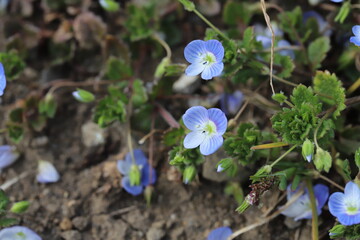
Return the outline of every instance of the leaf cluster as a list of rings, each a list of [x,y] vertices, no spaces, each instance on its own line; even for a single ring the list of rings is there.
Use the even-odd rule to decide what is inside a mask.
[[[337,225],[335,225],[331,230],[330,228],[329,233],[330,239],[336,239],[340,238],[341,239],[352,240],[356,240],[360,238],[360,224],[357,224],[349,226],[346,226],[339,224]]]

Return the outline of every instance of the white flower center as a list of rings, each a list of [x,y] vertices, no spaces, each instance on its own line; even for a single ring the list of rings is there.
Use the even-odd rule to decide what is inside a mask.
[[[199,132],[200,131],[203,135],[210,136],[211,136],[217,133],[217,128],[214,122],[210,120],[209,121],[203,124],[204,125],[198,125],[197,127]]]
[[[208,66],[211,65],[216,62],[216,58],[214,54],[210,52],[208,52],[204,54],[201,58],[201,64],[204,65]]]
[[[349,215],[353,215],[358,214],[359,209],[357,208],[359,207],[349,204],[347,204],[346,207],[346,213]]]

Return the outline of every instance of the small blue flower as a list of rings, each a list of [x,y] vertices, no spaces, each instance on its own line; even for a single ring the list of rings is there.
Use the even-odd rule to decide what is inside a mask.
[[[332,31],[329,27],[329,25],[327,21],[321,15],[315,11],[307,11],[303,13],[303,21],[304,25],[308,20],[308,19],[313,18],[316,20],[318,26],[318,30],[320,34],[321,33],[325,36],[330,36],[332,32]]]
[[[223,112],[227,115],[231,114],[234,115],[237,113],[241,106],[243,101],[244,97],[243,93],[240,91],[238,90],[231,94],[225,93],[221,95],[220,100],[220,107]]]
[[[0,170],[12,164],[19,158],[20,154],[21,153],[17,152],[15,148],[9,145],[2,145],[4,146],[0,146]]]
[[[336,3],[344,2],[343,1],[343,0],[329,0]]]
[[[57,182],[60,178],[60,176],[58,172],[52,163],[48,162],[49,161],[40,160],[39,163],[38,168],[37,181],[41,183],[52,183]]]
[[[221,43],[217,40],[210,40],[206,41],[198,40],[194,40],[187,45],[184,50],[185,59],[192,64],[188,66],[185,71],[186,75],[193,76],[197,75],[201,73],[201,77],[205,80],[209,80],[214,77],[218,76],[222,73],[224,66],[222,61],[224,56],[224,49]]]
[[[360,189],[358,185],[353,182],[348,182],[345,187],[344,193],[338,192],[334,193],[330,196],[328,206],[329,204],[329,209],[331,214],[336,217],[342,225],[347,225],[347,226],[356,224],[360,224]]]
[[[227,240],[230,235],[232,234],[232,230],[228,227],[220,227],[215,229],[210,232],[207,238],[207,240]]]
[[[307,189],[305,189],[305,193],[296,200],[296,201],[283,211],[280,213],[288,217],[294,218],[295,222],[301,219],[312,219],[312,214],[310,201],[309,194]],[[317,212],[319,216],[321,214],[321,210],[328,198],[329,194],[329,188],[322,184],[318,184],[313,187],[314,193],[316,200]],[[288,202],[299,190],[299,187],[294,191],[291,190],[291,184],[287,188],[287,198]]]
[[[130,152],[125,155],[125,160],[117,160],[117,166],[118,170],[123,176],[122,181],[121,179],[122,186],[126,191],[132,195],[136,196],[142,193],[145,187],[152,184],[156,183],[156,174],[155,169],[148,164],[148,160],[144,153],[139,149],[135,149],[133,152],[135,161],[135,165],[133,162],[131,156]],[[134,168],[134,164],[140,171],[140,184],[136,185],[131,184],[130,177],[130,171]],[[151,179],[149,178],[151,173]]]
[[[192,149],[198,147],[200,144],[200,150],[201,154],[205,155],[209,155],[213,153],[220,148],[223,143],[223,138],[222,136],[225,132],[227,128],[227,119],[224,113],[219,109],[215,108],[207,109],[201,106],[194,106],[186,111],[182,118],[185,126],[192,131],[187,134],[184,140],[184,147],[188,149]]]
[[[11,227],[5,228],[0,231],[0,239],[3,240],[42,240],[42,238],[29,228],[21,226],[13,226]]]
[[[4,69],[2,63],[0,63],[0,96],[2,96],[4,92],[4,90],[6,87],[6,78]]]
[[[350,38],[350,42],[354,43],[355,45],[360,46],[360,25],[355,25],[354,27],[353,25],[352,31],[355,36],[354,36]]]

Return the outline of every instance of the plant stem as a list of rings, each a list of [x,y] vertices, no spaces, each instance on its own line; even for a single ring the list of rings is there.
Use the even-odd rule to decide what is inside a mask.
[[[160,43],[165,50],[166,52],[167,57],[170,61],[172,53],[170,48],[168,44],[156,34],[154,34],[153,33],[152,38]]]
[[[277,159],[271,164],[269,165],[272,167],[275,165],[281,160],[288,154],[295,149],[298,145],[295,145],[293,146],[287,151]]]
[[[307,179],[305,180],[309,195],[311,205],[312,215],[312,240],[317,240],[319,239],[318,228],[318,216],[317,212],[316,201],[314,193],[312,184],[310,179]]]
[[[329,115],[331,112],[327,112],[322,118],[319,123],[316,129],[315,128],[314,137],[314,142],[317,148],[319,148],[318,142],[317,141],[317,137],[318,131],[320,127],[324,121]]]

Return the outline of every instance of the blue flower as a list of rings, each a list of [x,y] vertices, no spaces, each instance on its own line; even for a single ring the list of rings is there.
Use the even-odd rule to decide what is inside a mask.
[[[144,188],[149,185],[154,184],[156,180],[156,174],[155,169],[148,164],[147,159],[143,152],[139,149],[135,149],[133,152],[135,161],[135,164],[133,163],[130,152],[125,155],[125,160],[117,160],[117,166],[118,170],[123,176],[121,182],[122,186],[126,191],[132,195],[136,196],[142,193]],[[139,178],[140,182],[136,182],[136,184],[132,184],[130,177],[131,173],[134,169],[138,169],[140,174]],[[150,178],[150,173],[151,175],[151,181]]]
[[[0,170],[12,164],[17,160],[20,155],[20,153],[16,151],[17,150],[13,147],[9,145],[2,145],[4,146],[0,146]]]
[[[231,114],[234,115],[235,115],[240,108],[242,104],[244,97],[243,93],[240,91],[238,90],[231,94],[225,93],[221,95],[220,100],[220,107],[223,112],[227,115]]]
[[[38,168],[37,181],[41,183],[52,183],[57,182],[60,178],[60,176],[53,164],[47,161],[40,160],[39,163]]]
[[[185,71],[186,75],[193,76],[197,75],[201,73],[201,77],[205,80],[209,80],[213,78],[220,75],[223,71],[224,65],[222,61],[224,56],[224,49],[221,43],[217,40],[210,40],[206,41],[198,40],[194,40],[187,45],[184,50],[185,59],[192,64],[188,66]]]
[[[343,0],[329,0],[336,3],[344,2],[343,1]]]
[[[320,34],[321,33],[325,36],[330,36],[332,32],[332,31],[329,27],[329,25],[327,21],[318,13],[315,11],[308,11],[303,13],[303,21],[304,25],[308,20],[308,19],[313,18],[316,20],[318,26],[318,30]]]
[[[210,232],[207,238],[207,240],[227,240],[230,235],[232,234],[232,230],[228,227],[220,227],[215,229]]]
[[[359,186],[353,182],[348,182],[345,187],[344,193],[338,192],[334,193],[330,196],[328,206],[329,204],[329,209],[331,214],[336,217],[342,225],[352,225],[360,223],[360,190]]]
[[[350,38],[350,42],[354,43],[355,45],[360,46],[360,25],[355,25],[354,27],[353,25],[352,31],[355,36],[354,36]]]
[[[11,227],[5,228],[0,231],[0,239],[3,240],[42,240],[42,238],[29,228],[21,226],[15,226]]]
[[[4,90],[6,86],[6,80],[5,73],[2,63],[0,63],[0,96],[2,96],[4,92]]]
[[[295,221],[302,219],[312,219],[312,214],[310,201],[309,194],[307,189],[305,189],[305,193],[301,196],[293,203],[287,208],[280,213],[288,217],[294,218]],[[326,185],[318,184],[313,187],[314,193],[316,200],[317,212],[319,216],[321,214],[321,210],[328,198],[329,194],[329,189]],[[294,191],[291,190],[291,184],[287,188],[287,199],[288,201],[299,191],[299,187]]]
[[[207,109],[201,106],[194,106],[186,111],[182,118],[185,126],[192,131],[187,134],[184,140],[184,147],[188,149],[192,149],[198,147],[200,144],[200,150],[201,154],[205,155],[209,155],[215,152],[223,143],[223,138],[222,136],[225,132],[227,128],[227,119],[224,113],[219,109],[215,108]]]

